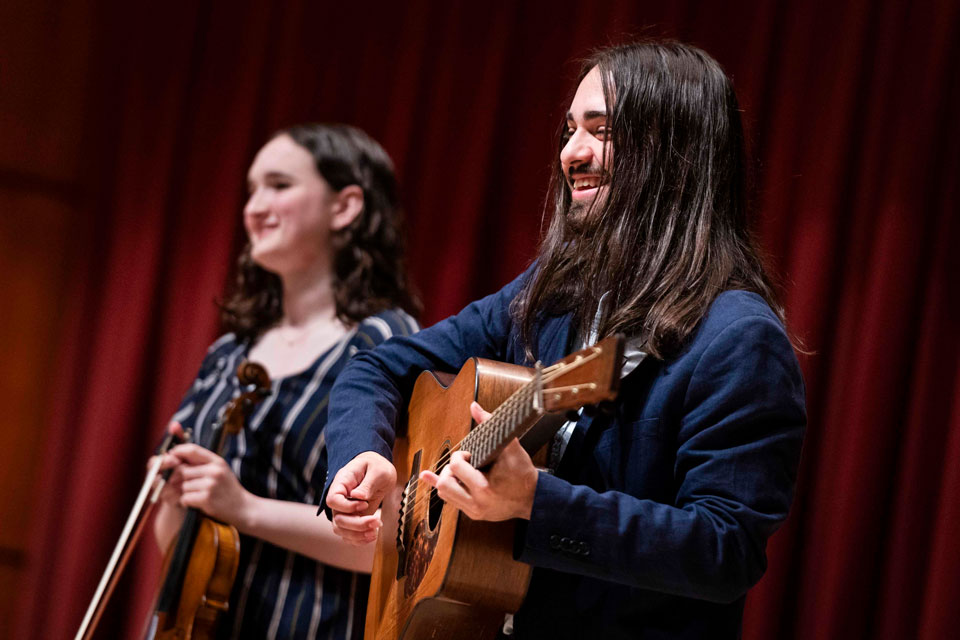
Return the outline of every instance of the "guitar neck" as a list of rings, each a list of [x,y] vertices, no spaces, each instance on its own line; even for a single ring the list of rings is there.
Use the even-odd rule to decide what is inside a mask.
[[[617,392],[623,353],[623,335],[613,335],[592,346],[574,353],[545,369],[537,365],[533,379],[520,388],[493,412],[488,420],[474,428],[460,444],[460,449],[471,453],[471,463],[476,469],[489,465],[512,439],[524,435],[545,412],[556,413],[615,398]]]
[[[476,468],[483,468],[492,462],[506,445],[515,438],[522,436],[543,413],[542,406],[542,394],[540,376],[536,375],[534,379],[519,389],[494,411],[488,420],[474,428],[463,440],[460,449],[471,453],[471,464]]]

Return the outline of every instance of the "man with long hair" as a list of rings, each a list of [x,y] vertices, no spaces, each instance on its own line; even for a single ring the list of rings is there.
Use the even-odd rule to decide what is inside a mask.
[[[739,638],[745,593],[764,574],[766,540],[785,519],[791,501],[806,418],[802,377],[778,304],[747,226],[743,138],[737,101],[729,79],[715,61],[700,49],[674,42],[645,42],[599,50],[585,63],[561,133],[553,184],[554,216],[535,263],[512,284],[415,336],[393,340],[354,359],[336,383],[327,433],[331,470],[326,501],[339,534],[354,542],[373,539],[380,520],[372,511],[396,480],[390,457],[395,425],[420,370],[455,370],[471,355],[529,365],[538,360],[549,363],[595,340],[622,332],[628,339],[619,395],[612,411],[582,416],[561,429],[550,446],[550,469],[537,469],[516,440],[484,473],[472,467],[465,453],[456,452],[439,475],[424,470],[419,477],[449,503],[476,520],[518,519],[514,556],[534,568],[528,593],[511,629],[517,638]],[[470,411],[478,422],[488,416],[475,402]]]

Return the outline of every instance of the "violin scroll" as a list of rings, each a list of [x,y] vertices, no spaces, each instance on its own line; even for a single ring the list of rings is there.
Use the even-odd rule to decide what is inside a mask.
[[[192,508],[187,511],[176,542],[169,550],[165,563],[165,574],[156,609],[156,633],[153,640],[182,640],[187,637],[196,640],[213,638],[218,615],[226,609],[239,561],[239,533],[234,526],[219,522]],[[222,457],[226,435],[238,434],[254,407],[269,395],[271,384],[266,368],[256,363],[245,361],[238,366],[237,376],[241,386],[241,393],[229,402],[220,420],[211,433],[212,450]]]
[[[267,370],[261,365],[255,362],[245,360],[237,367],[237,376],[240,383],[244,386],[254,385],[261,390],[260,393],[268,393],[271,387],[271,382]]]
[[[267,370],[260,364],[245,360],[237,367],[237,376],[242,388],[248,388],[229,404],[223,417],[223,426],[224,434],[235,435],[241,431],[245,420],[252,412],[256,405],[263,401],[270,393],[271,383]],[[220,444],[214,450],[220,453]]]

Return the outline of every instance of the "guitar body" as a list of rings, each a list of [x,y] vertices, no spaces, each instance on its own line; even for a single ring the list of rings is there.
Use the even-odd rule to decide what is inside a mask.
[[[532,369],[480,359],[470,359],[455,378],[424,372],[417,380],[409,407],[408,437],[397,437],[393,460],[398,472],[398,489],[386,497],[382,506],[383,526],[377,543],[364,637],[374,640],[417,639],[493,638],[502,625],[505,613],[517,611],[525,595],[532,567],[512,558],[514,522],[475,522],[437,498],[432,488],[415,480],[421,470],[431,468],[471,431],[473,424],[468,407],[473,399],[489,411],[500,405],[512,392],[532,379]]]

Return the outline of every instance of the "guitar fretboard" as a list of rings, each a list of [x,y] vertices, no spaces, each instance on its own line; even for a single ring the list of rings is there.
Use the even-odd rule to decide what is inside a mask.
[[[460,449],[470,452],[472,465],[477,468],[482,468],[491,462],[499,453],[502,448],[514,438],[520,436],[529,426],[533,417],[542,414],[542,378],[539,369],[534,378],[515,392],[492,413],[489,419],[476,427],[463,439]]]

